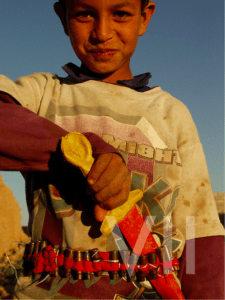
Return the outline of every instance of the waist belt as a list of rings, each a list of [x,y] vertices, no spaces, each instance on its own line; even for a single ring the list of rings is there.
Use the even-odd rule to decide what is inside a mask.
[[[162,261],[162,257],[160,257],[160,253],[149,253],[145,255],[140,255],[130,254],[127,250],[106,252],[102,252],[97,249],[93,249],[85,251],[81,251],[49,245],[44,241],[38,241],[27,244],[25,249],[23,266],[24,270],[24,275],[38,274],[47,272],[54,276],[69,277],[73,275],[74,279],[90,279],[91,273],[93,273],[98,277],[102,275],[102,272],[108,272],[111,279],[116,279],[119,277],[127,279],[129,281],[145,281],[147,273],[152,279],[156,279],[170,273],[177,273],[179,268],[179,263],[176,257],[168,261]]]

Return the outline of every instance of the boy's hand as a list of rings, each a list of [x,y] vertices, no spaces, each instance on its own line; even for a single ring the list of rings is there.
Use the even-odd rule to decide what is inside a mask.
[[[107,153],[99,156],[93,165],[87,177],[88,186],[87,191],[92,197],[96,204],[94,210],[94,216],[97,221],[102,222],[108,210],[111,210],[121,205],[127,201],[129,195],[131,184],[131,179],[127,168],[122,159],[118,154],[112,153]]]

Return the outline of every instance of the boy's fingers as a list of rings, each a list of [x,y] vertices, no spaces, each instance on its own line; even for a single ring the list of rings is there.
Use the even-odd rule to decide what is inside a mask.
[[[95,204],[94,211],[94,216],[96,221],[101,222],[103,221],[107,213],[107,210],[106,210],[102,208],[97,204],[96,206]]]
[[[96,221],[101,222],[103,221],[109,209],[110,210],[111,210],[123,204],[127,201],[129,195],[130,187],[130,183],[128,183],[128,190],[126,187],[123,191],[122,189],[118,194],[102,204],[101,205],[101,206],[98,204],[95,205],[94,210],[94,216]],[[102,206],[103,204],[103,208]]]
[[[113,155],[113,153],[108,153],[100,155],[93,165],[87,177],[87,180],[88,184],[93,185],[98,179],[107,167],[111,160]]]
[[[89,184],[89,192],[96,193],[103,189],[104,187],[109,186],[110,182],[120,173],[128,173],[128,171],[122,159],[118,154],[112,153],[105,153],[107,154],[100,155],[97,160],[92,167],[88,175],[87,181]]]
[[[108,210],[111,210],[121,205],[126,202],[129,196],[130,189],[131,185],[131,179],[127,168],[122,159],[118,154],[112,153],[107,153],[99,156],[92,167],[88,175],[87,180],[89,184],[87,188],[87,192],[91,195],[93,199],[96,203],[94,210],[94,216],[97,221],[102,222]]]
[[[120,187],[123,183],[128,178],[129,174],[129,173],[126,166],[121,159],[117,154],[118,158],[114,159],[113,158],[107,166],[107,167],[101,175],[93,185],[89,186],[89,191],[92,193],[97,193],[101,191],[105,188],[109,189],[114,190],[114,194],[118,193],[120,189]]]
[[[111,193],[111,195],[107,194],[107,187],[106,189],[105,194],[102,195],[102,191],[94,195],[95,201],[103,208],[107,210],[111,210],[125,203],[127,200],[129,196],[130,189],[131,183],[130,176],[121,186],[119,192],[117,193]]]
[[[95,193],[92,189],[91,192],[91,193],[94,197],[96,202],[99,203],[99,204],[109,200],[109,199],[113,197],[122,191],[127,192],[125,191],[129,191],[130,187],[130,176],[128,172],[127,173],[125,168],[125,171],[117,173],[117,174],[109,184],[100,190],[96,192]]]

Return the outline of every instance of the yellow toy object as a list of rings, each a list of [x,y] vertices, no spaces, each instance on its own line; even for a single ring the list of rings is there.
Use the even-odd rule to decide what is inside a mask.
[[[61,147],[62,152],[66,160],[75,166],[80,168],[84,176],[87,176],[94,162],[94,158],[92,156],[92,151],[91,144],[85,136],[80,133],[76,132],[72,132],[62,138]],[[103,235],[107,235],[111,232],[116,224],[123,219],[128,212],[137,202],[141,200],[143,196],[143,191],[136,189],[138,190],[131,191],[129,195],[128,201],[122,205],[110,211],[108,211],[100,229]]]
[[[82,134],[77,132],[72,132],[63,137],[62,138],[61,145],[61,149],[64,156],[67,161],[71,163],[71,164],[80,168],[84,176],[87,176],[94,162],[94,158],[92,156],[92,150],[91,145],[87,138]]]
[[[143,193],[141,190],[137,189],[130,192],[127,202],[120,206],[108,212],[102,223],[100,230],[103,235],[107,235],[110,234],[116,224],[121,221],[135,204],[142,199],[143,195]]]

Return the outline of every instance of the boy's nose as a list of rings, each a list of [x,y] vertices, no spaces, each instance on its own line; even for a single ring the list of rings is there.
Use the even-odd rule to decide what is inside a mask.
[[[108,18],[105,17],[95,21],[94,27],[92,33],[92,38],[98,41],[99,42],[104,42],[112,38],[113,34],[113,32],[112,27]]]

